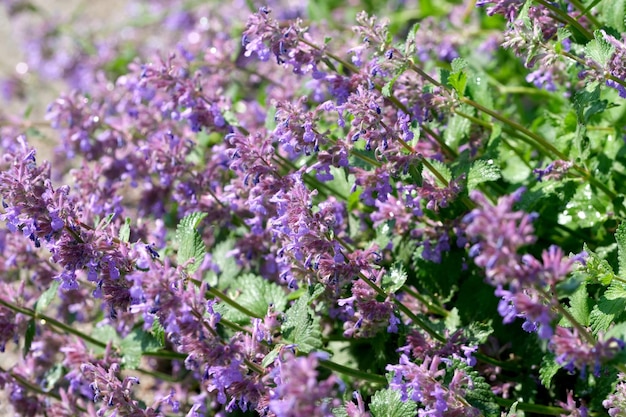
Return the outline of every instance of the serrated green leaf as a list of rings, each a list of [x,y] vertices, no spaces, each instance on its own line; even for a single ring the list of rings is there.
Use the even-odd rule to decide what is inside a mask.
[[[616,49],[612,45],[605,40],[603,34],[599,29],[594,32],[594,39],[588,42],[584,49],[588,57],[591,59],[603,68],[605,67]]]
[[[179,246],[177,261],[179,264],[183,264],[193,258],[193,263],[188,264],[187,269],[190,273],[196,272],[206,253],[206,248],[200,234],[197,230],[199,224],[207,215],[207,213],[195,212],[184,217],[178,225],[176,232],[176,240]]]
[[[332,410],[333,416],[336,417],[350,417],[347,412],[346,410],[346,406],[341,406],[343,407],[333,408]]]
[[[467,187],[469,191],[475,190],[479,184],[489,181],[495,181],[501,178],[501,172],[499,166],[492,160],[476,160],[469,169]]]
[[[605,286],[608,286],[616,276],[611,266],[608,261],[598,256],[595,252],[591,251],[586,244],[583,245],[583,249],[587,254],[587,258],[586,263],[582,271],[585,275],[588,282],[593,283],[598,282]]]
[[[23,349],[23,357],[26,358],[29,352],[36,333],[36,326],[35,319],[31,318],[28,322],[27,328],[25,333],[25,337]]]
[[[615,234],[615,239],[617,243],[618,247],[618,266],[619,264],[618,275],[622,278],[626,278],[626,222],[622,222],[618,227]]]
[[[420,23],[414,23],[408,32],[405,43],[405,49],[404,56],[410,56],[415,53],[416,47],[415,41],[417,32],[420,27]]]
[[[445,318],[445,326],[447,330],[451,333],[453,333],[457,330],[458,330],[461,325],[461,318],[460,318],[458,309],[454,306],[450,311],[450,312]]]
[[[60,284],[60,280],[55,280],[51,282],[51,283],[49,288],[44,292],[41,295],[38,299],[35,304],[35,311],[38,313],[43,313],[57,295]]]
[[[468,76],[466,72],[466,69],[468,65],[466,61],[460,58],[455,58],[452,63],[452,71],[449,75],[447,81],[450,86],[456,90],[460,97],[464,95],[468,80]]]
[[[442,162],[432,159],[427,160],[437,172],[449,183],[452,178],[452,174],[449,167]],[[422,170],[422,176],[428,176],[434,179],[435,183],[440,187],[445,187],[448,185],[443,183],[440,179],[425,166],[424,166]]]
[[[130,227],[131,221],[130,217],[126,217],[124,223],[121,227],[119,231],[119,240],[123,242],[129,242],[131,229]]]
[[[570,297],[569,302],[570,306],[568,309],[570,313],[576,321],[584,326],[589,326],[590,306],[590,299],[588,294],[587,289],[586,283],[583,283]]]
[[[388,220],[381,224],[376,228],[376,236],[373,242],[382,250],[386,249],[393,237],[393,230],[395,226],[395,220]]]
[[[444,140],[447,145],[453,148],[457,148],[460,143],[466,136],[469,132],[471,126],[471,122],[467,118],[454,114],[448,121],[447,127],[444,131]]]
[[[386,272],[382,280],[382,287],[388,294],[394,293],[400,289],[403,286],[407,279],[407,274],[402,263],[396,262],[392,268]]]
[[[626,1],[624,0],[606,0],[601,3],[600,10],[601,15],[604,19],[603,20],[607,25],[613,28],[620,33],[625,31],[625,19],[626,7],[625,9]]]
[[[122,356],[122,363],[126,369],[136,369],[139,365],[141,360],[142,352],[142,339],[141,335],[135,332],[132,332],[122,340],[119,344],[120,349]]]
[[[284,341],[295,344],[300,352],[308,353],[322,347],[322,337],[320,325],[320,319],[309,306],[309,302],[317,295],[306,292],[304,295],[295,301],[285,314],[286,319],[281,327]]]
[[[223,290],[227,289],[237,277],[241,268],[239,266],[233,256],[229,256],[229,252],[234,248],[235,240],[233,239],[228,239],[215,246],[212,252],[212,260],[219,267],[220,272],[217,274],[212,271],[209,272],[206,278],[209,284],[209,285],[216,286],[220,289]]]
[[[614,282],[607,289],[591,312],[589,321],[594,334],[601,332],[605,332],[611,325],[626,309],[626,288],[623,284]]]
[[[275,311],[283,312],[287,303],[287,297],[283,289],[274,283],[268,281],[262,277],[252,274],[246,274],[237,278],[233,285],[233,290],[229,294],[235,302],[253,312],[259,317],[264,317],[267,313],[269,306],[272,305]],[[226,304],[220,304],[215,307],[225,318],[239,324],[245,324],[250,322],[250,317]]]
[[[551,381],[561,367],[556,361],[553,354],[549,354],[544,357],[542,361],[542,365],[539,370],[539,378],[543,386],[549,389],[551,385]]]
[[[390,389],[385,389],[376,392],[372,398],[369,407],[373,417],[415,417],[417,414],[417,405],[413,400],[402,401],[400,392]]]
[[[99,341],[110,342],[114,345],[118,345],[121,339],[116,330],[111,325],[106,325],[94,328],[90,336],[94,339]],[[94,345],[88,342],[86,342],[96,353],[100,353],[104,352],[104,348],[98,345]]]
[[[617,324],[609,329],[604,335],[603,339],[608,340],[612,338],[615,338],[619,340],[626,340],[626,322],[622,322],[618,324]]]
[[[470,388],[466,392],[465,398],[469,404],[481,411],[484,417],[500,417],[500,408],[495,401],[495,396],[492,391],[490,385],[485,380],[473,367],[469,366],[466,362],[458,360],[452,360],[452,366],[446,370],[447,374],[449,375],[453,373],[455,369],[462,370],[471,380]]]
[[[158,319],[155,318],[155,319],[152,324],[151,330],[150,332],[157,342],[161,348],[165,346],[165,330],[163,326],[161,324]]]
[[[338,192],[338,194],[346,197],[350,196],[352,188],[353,188],[356,178],[354,174],[348,174],[347,170],[332,166],[330,168],[330,172],[334,179],[326,182],[329,187]]]

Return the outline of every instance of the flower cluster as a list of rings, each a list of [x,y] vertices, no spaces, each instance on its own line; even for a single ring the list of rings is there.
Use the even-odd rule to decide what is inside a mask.
[[[0,74],[0,94],[10,102],[0,117],[0,384],[16,416],[219,416],[242,414],[264,417],[496,416],[515,413],[503,405],[514,399],[518,410],[555,415],[621,414],[623,400],[626,243],[624,161],[626,124],[622,115],[626,28],[610,2],[492,0],[423,2],[320,1],[295,5],[286,0],[217,3],[188,0],[128,1],[120,23],[83,18],[81,9],[65,16],[25,0],[4,1],[11,28],[26,45],[13,73]],[[54,100],[32,95],[53,89]]]

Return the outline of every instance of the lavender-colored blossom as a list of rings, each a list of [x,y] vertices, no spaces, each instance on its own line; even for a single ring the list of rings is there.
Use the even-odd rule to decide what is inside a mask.
[[[389,299],[382,301],[377,300],[378,294],[363,280],[358,280],[353,283],[351,289],[351,296],[337,300],[337,302],[344,314],[342,316],[344,321],[343,328],[345,337],[373,337],[375,334],[384,329],[389,333],[397,333],[400,322],[394,311],[394,303]],[[385,270],[381,269],[374,276],[372,280],[376,285],[381,285]]]
[[[519,273],[521,256],[517,254],[520,248],[535,242],[534,230],[532,223],[536,215],[513,210],[513,206],[521,197],[524,190],[520,189],[514,194],[499,198],[497,205],[492,205],[482,193],[475,191],[471,193],[471,197],[480,207],[473,210],[463,219],[467,223],[466,234],[471,241],[476,242],[470,249],[470,254],[478,266],[485,268],[487,281],[494,286],[510,284],[517,287],[525,280],[532,277],[527,277]]]
[[[337,397],[337,386],[341,384],[339,379],[333,375],[326,379],[320,381],[317,369],[319,361],[319,354],[310,354],[305,357],[296,357],[287,351],[282,358],[278,358],[275,363],[275,367],[272,372],[272,377],[276,386],[270,393],[269,410],[278,417],[297,417],[306,415],[313,417],[333,417],[332,409],[339,405]]]
[[[580,406],[576,404],[572,391],[568,391],[567,394],[566,402],[559,401],[558,403],[562,408],[568,412],[568,414],[561,414],[560,417],[588,417],[589,413],[584,401],[581,401]]]
[[[399,391],[403,401],[410,399],[417,402],[421,405],[420,416],[434,416],[438,417],[459,416],[480,416],[480,411],[463,400],[466,390],[471,388],[471,382],[462,370],[456,369],[450,382],[445,385],[442,380],[446,374],[446,369],[439,366],[446,363],[438,356],[426,356],[419,365],[410,361],[406,355],[402,353],[398,365],[387,365],[386,369],[394,374],[390,383],[390,388]]]
[[[249,17],[242,39],[242,45],[246,48],[245,56],[251,56],[254,52],[262,62],[269,59],[271,55],[275,56],[277,63],[292,67],[295,74],[302,74],[313,73],[317,72],[317,65],[321,58],[321,53],[300,41],[300,37],[306,36],[301,20],[297,19],[284,28],[275,20],[271,16],[271,10],[267,7],[261,7],[259,11]]]
[[[555,160],[547,165],[545,168],[541,169],[537,168],[532,171],[537,175],[537,180],[541,181],[545,179],[550,180],[559,180],[563,178],[567,173],[569,169],[574,165],[571,161]]]
[[[568,371],[573,373],[576,368],[584,375],[590,367],[594,376],[599,376],[602,364],[611,359],[620,351],[624,348],[624,341],[614,338],[610,338],[606,340],[599,340],[594,344],[590,344],[588,340],[581,336],[576,329],[570,329],[559,326],[550,342],[550,348],[555,353],[557,363],[561,364]]]
[[[626,88],[624,85],[626,82],[626,66],[624,63],[626,59],[626,45],[623,39],[619,40],[613,36],[608,34],[604,30],[600,30],[605,41],[609,43],[614,48],[614,52],[611,58],[607,63],[605,68],[601,69],[607,72],[611,75],[619,80],[609,79],[606,80],[606,85],[616,89],[619,93],[620,97],[626,98]]]
[[[622,372],[618,376],[618,382],[615,388],[615,391],[608,396],[602,403],[603,407],[607,409],[610,416],[613,417],[620,417],[626,409],[626,377]]]

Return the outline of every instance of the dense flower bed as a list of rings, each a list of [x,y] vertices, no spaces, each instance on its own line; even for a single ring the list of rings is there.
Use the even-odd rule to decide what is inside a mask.
[[[595,415],[626,416],[626,208],[626,87],[625,0],[313,1],[309,4],[279,0],[218,2],[188,0],[128,1],[123,25],[83,20],[80,13],[54,13],[26,0],[5,0],[2,4],[24,49],[24,61],[0,80],[5,100],[38,108],[20,115],[0,110],[0,345],[4,356],[19,350],[20,358],[13,366],[0,358],[0,384],[17,416],[202,416],[351,417]],[[52,104],[37,102],[36,90],[46,84],[61,88]]]

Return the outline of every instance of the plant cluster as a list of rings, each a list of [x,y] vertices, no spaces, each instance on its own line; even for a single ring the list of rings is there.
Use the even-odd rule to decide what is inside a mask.
[[[22,115],[0,112],[0,344],[2,356],[20,350],[15,364],[0,359],[0,385],[17,416],[254,416],[285,417],[626,416],[626,54],[626,0],[525,0],[316,1],[297,5],[285,0],[216,2],[189,0],[128,1],[128,18],[118,27],[96,27],[79,16],[53,15],[28,0],[6,0],[1,4],[24,43],[25,61],[0,81],[5,99],[31,106]],[[60,90],[39,121],[35,91],[46,83]]]

